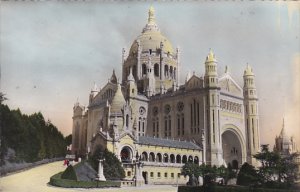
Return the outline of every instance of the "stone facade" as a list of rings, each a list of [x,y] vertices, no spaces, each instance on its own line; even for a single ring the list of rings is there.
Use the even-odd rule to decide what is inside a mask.
[[[128,53],[123,48],[122,57],[122,82],[118,82],[114,72],[106,85],[99,91],[96,84],[90,94],[89,106],[85,108],[78,103],[74,105],[73,126],[73,154],[84,155],[89,152],[93,152],[97,146],[105,147],[114,153],[121,160],[126,171],[126,178],[131,180],[136,173],[135,164],[140,159],[143,165],[142,174],[144,181],[148,183],[165,183],[186,182],[186,179],[178,175],[184,162],[191,161],[199,164],[204,163],[218,166],[231,164],[236,168],[247,162],[255,166],[257,165],[252,156],[258,152],[260,147],[259,132],[259,123],[258,100],[256,91],[254,74],[251,67],[247,66],[243,75],[244,81],[243,89],[238,85],[231,76],[227,66],[224,74],[220,75],[217,69],[218,62],[215,55],[211,49],[204,62],[205,74],[202,78],[195,75],[188,75],[183,85],[179,83],[180,49],[174,50],[169,40],[161,34],[160,30],[155,21],[154,10],[152,6],[149,10],[148,22],[141,33],[133,43]],[[126,163],[123,154],[130,154],[130,160]],[[158,159],[164,157],[168,158],[165,162]]]

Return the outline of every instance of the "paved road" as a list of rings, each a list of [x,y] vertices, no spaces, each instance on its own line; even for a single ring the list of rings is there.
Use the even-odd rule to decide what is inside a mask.
[[[155,191],[160,192],[176,192],[178,187],[160,185],[137,187],[112,188],[100,189],[80,189],[78,188],[74,189],[70,189],[55,187],[48,185],[49,179],[51,176],[65,169],[66,168],[62,166],[63,162],[56,162],[43,165],[39,166],[26,171],[14,174],[4,177],[0,178],[0,191],[3,192],[61,192],[86,191],[91,192],[89,191],[97,192],[95,191],[106,192],[151,192]]]

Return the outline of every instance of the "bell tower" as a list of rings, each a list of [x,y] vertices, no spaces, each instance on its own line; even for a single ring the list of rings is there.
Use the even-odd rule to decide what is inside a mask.
[[[206,127],[205,131],[206,143],[206,162],[211,165],[221,166],[223,164],[222,151],[222,146],[219,117],[220,115],[220,109],[219,100],[220,88],[218,84],[217,61],[214,54],[210,48],[210,52],[206,58],[205,64],[205,68],[204,85],[207,92],[205,97],[206,113]]]
[[[254,166],[258,166],[258,161],[257,163],[256,159],[252,156],[258,153],[260,149],[259,123],[258,106],[258,100],[255,83],[255,77],[252,68],[247,63],[247,66],[244,72],[244,77],[243,75],[244,81],[243,93],[244,97],[245,115],[246,138],[247,152],[247,162],[252,165]]]

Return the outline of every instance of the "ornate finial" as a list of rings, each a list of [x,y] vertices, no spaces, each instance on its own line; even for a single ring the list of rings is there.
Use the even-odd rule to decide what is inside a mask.
[[[209,52],[209,56],[210,58],[214,58],[214,54],[211,48],[210,48]]]
[[[229,73],[229,68],[226,64],[225,68],[225,72],[226,74]]]
[[[98,91],[98,87],[95,81],[94,84],[94,85],[91,91],[92,92],[98,92],[99,90]]]
[[[155,11],[152,5],[151,6],[149,9],[148,14],[148,24],[155,24]]]
[[[247,63],[247,66],[245,72],[244,70],[244,75],[254,75],[253,72],[253,71],[250,65]]]
[[[206,62],[216,62],[215,56],[211,48],[210,49],[209,53],[206,59]]]

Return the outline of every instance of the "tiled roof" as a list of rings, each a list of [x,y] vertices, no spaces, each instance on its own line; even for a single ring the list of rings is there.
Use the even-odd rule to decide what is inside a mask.
[[[194,143],[190,141],[183,141],[170,139],[160,138],[150,137],[144,136],[140,136],[137,142],[137,143],[145,145],[163,146],[166,147],[180,148],[189,149],[201,150],[201,147],[195,143]]]

